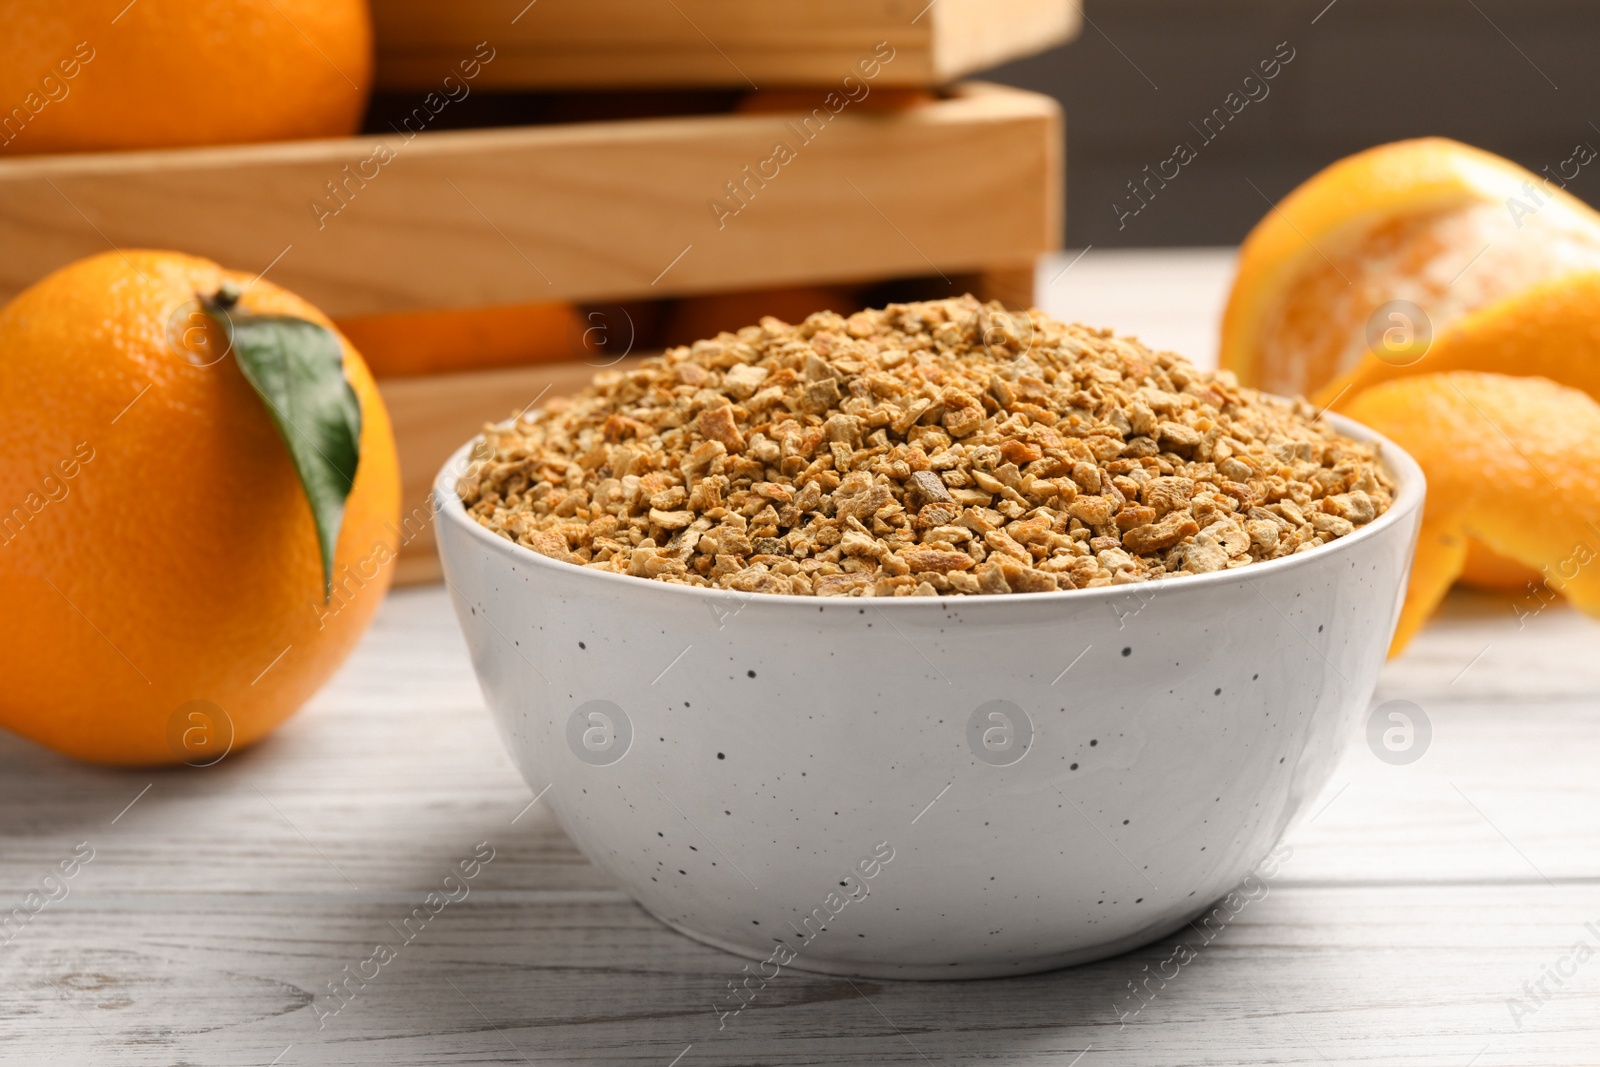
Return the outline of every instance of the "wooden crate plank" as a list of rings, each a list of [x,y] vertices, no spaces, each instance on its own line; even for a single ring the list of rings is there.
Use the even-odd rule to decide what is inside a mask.
[[[68,261],[115,247],[170,247],[205,255],[236,268],[263,271],[333,315],[560,300],[602,300],[976,270],[1028,260],[1058,243],[1062,118],[1053,100],[1034,94],[973,84],[940,102],[890,115],[843,112],[803,142],[795,115],[731,115],[417,134],[411,142],[381,137],[173,151],[60,156],[0,161],[0,301]],[[325,182],[346,181],[345,205],[333,216]],[[780,141],[793,157],[756,174]],[[350,179],[383,145],[395,155]],[[733,181],[745,183],[742,204],[728,196]]]
[[[605,88],[632,86],[763,87],[837,84],[886,41],[894,55],[872,81],[879,86],[933,86],[1065,42],[1077,33],[1081,17],[1077,2],[1060,0],[767,0],[755,5],[742,0],[545,0],[525,6],[505,0],[471,0],[443,5],[424,0],[378,0],[373,4],[379,86],[388,89],[432,89],[483,41],[495,49],[494,60],[482,70],[480,85],[502,89]]]

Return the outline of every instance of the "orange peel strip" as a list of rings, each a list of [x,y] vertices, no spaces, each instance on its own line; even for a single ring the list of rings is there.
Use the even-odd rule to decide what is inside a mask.
[[[1347,405],[1347,414],[1388,437],[1415,457],[1428,479],[1429,491],[1420,540],[1391,656],[1403,649],[1461,573],[1470,539],[1543,575],[1512,608],[1519,617],[1534,613],[1558,592],[1587,614],[1600,617],[1600,404],[1583,392],[1545,379],[1471,372],[1419,375],[1368,388]]]
[[[1244,242],[1223,323],[1219,362],[1244,384],[1286,394],[1299,392],[1326,400],[1345,383],[1325,384],[1352,371],[1369,351],[1369,323],[1382,304],[1399,298],[1421,306],[1437,338],[1474,312],[1554,276],[1600,268],[1600,215],[1555,185],[1500,157],[1445,138],[1426,138],[1383,145],[1343,159],[1315,175],[1266,213]]]
[[[1415,375],[1467,371],[1542,377],[1585,392],[1600,401],[1600,271],[1571,273],[1531,286],[1463,317],[1434,341],[1428,353],[1410,366],[1391,366],[1368,352],[1353,371],[1329,383],[1315,394],[1314,402],[1347,411],[1361,391],[1382,383]]]

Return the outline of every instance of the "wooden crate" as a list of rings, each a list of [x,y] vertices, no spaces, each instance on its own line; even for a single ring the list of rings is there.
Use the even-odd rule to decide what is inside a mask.
[[[804,140],[799,114],[740,114],[421,133],[408,142],[397,136],[177,150],[16,158],[0,162],[0,301],[58,266],[111,247],[175,247],[269,276],[334,315],[561,300],[613,300],[824,282],[830,283],[1021,266],[1058,244],[1062,120],[1056,102],[1037,94],[971,83],[935,103],[891,113],[842,112]],[[779,143],[789,146],[791,159],[768,166]],[[328,192],[337,181],[345,191],[341,202]]]
[[[954,88],[938,102],[894,113],[842,113],[805,144],[797,132],[800,116],[715,114],[694,117],[421,133],[408,143],[381,137],[184,150],[23,158],[0,161],[0,302],[54,268],[110,247],[166,247],[208,256],[236,269],[261,270],[334,316],[556,300],[603,302],[777,286],[881,281],[886,278],[942,275],[954,285],[1014,304],[1028,304],[1033,260],[1057,245],[1060,231],[1061,115],[1053,100],[1029,93],[972,83]],[[503,418],[539,396],[575,391],[597,368],[577,363],[382,381],[400,449],[407,525],[401,580],[436,578],[431,523],[415,529],[432,477],[451,451],[488,420]],[[348,200],[335,215],[318,215],[310,206],[327,183],[356,168],[382,145],[398,150],[362,184],[347,178]],[[794,156],[764,183],[745,177],[782,140],[794,146]],[[725,182],[744,182],[744,203],[732,199]],[[714,198],[725,204],[720,221],[709,205]]]
[[[884,41],[895,51],[873,81],[883,86],[933,86],[1065,42],[1076,33],[1082,16],[1075,0],[674,0],[539,0],[524,7],[520,0],[463,0],[445,5],[432,0],[374,0],[378,81],[381,88],[430,89],[483,41],[495,50],[495,60],[483,70],[484,84],[500,88],[663,86],[723,86],[743,88],[836,84]]]

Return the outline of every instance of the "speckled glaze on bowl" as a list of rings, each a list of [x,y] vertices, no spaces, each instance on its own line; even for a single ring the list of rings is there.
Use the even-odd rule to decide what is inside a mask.
[[[690,936],[770,966],[888,978],[960,978],[1030,973],[1116,954],[1171,932],[1208,907],[1260,861],[1321,788],[1368,705],[1397,619],[1425,494],[1422,474],[1407,454],[1383,440],[1384,459],[1399,487],[1391,510],[1353,535],[1286,559],[1144,585],[1023,595],[853,600],[757,595],[676,586],[557,563],[489,532],[467,517],[453,488],[469,445],[450,460],[436,482],[439,552],[478,677],[511,755],[578,846],[653,915]],[[1346,435],[1382,441],[1358,425],[1327,415]]]

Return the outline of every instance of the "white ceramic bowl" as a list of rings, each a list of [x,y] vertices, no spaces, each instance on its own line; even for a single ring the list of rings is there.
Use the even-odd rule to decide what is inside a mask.
[[[557,563],[489,532],[467,517],[454,488],[470,445],[452,457],[435,484],[442,563],[483,691],[518,767],[580,848],[652,914],[685,934],[762,963],[764,979],[785,967],[890,978],[956,978],[1029,973],[1104,957],[1164,936],[1206,909],[1259,863],[1323,785],[1367,708],[1397,619],[1424,499],[1424,477],[1409,456],[1356,423],[1327,416],[1346,435],[1379,442],[1399,489],[1392,508],[1360,531],[1310,552],[1232,570],[1141,585],[1038,594],[936,598],[837,599],[747,594],[677,586]]]

